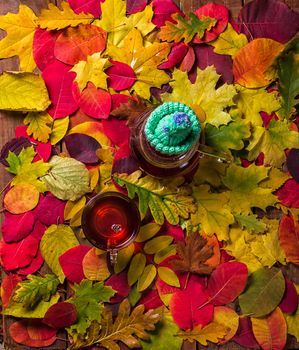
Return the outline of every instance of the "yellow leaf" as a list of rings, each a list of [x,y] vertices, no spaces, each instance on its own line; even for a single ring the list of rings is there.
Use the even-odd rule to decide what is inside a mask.
[[[159,268],[158,266],[158,272],[159,278],[167,284],[178,288],[180,287],[180,282],[175,272],[169,268],[167,267],[160,266]]]
[[[135,248],[134,247],[134,243],[131,243],[129,246],[123,249],[122,249],[118,252],[117,261],[116,265],[114,267],[114,271],[115,273],[119,273],[125,269],[132,257],[134,253]]]
[[[139,278],[138,280],[137,287],[138,292],[141,292],[147,289],[152,283],[155,278],[157,273],[157,269],[156,268],[153,264],[150,264],[146,266],[142,274]]]
[[[0,58],[6,58],[18,55],[20,60],[20,67],[22,71],[30,72],[34,70],[36,66],[33,56],[32,51],[33,39],[35,30],[37,27],[37,18],[33,11],[28,7],[20,3],[18,14],[10,13],[0,17],[0,28],[7,32],[7,36],[0,41]]]
[[[146,241],[154,236],[158,233],[161,228],[161,226],[155,223],[148,223],[148,224],[141,226],[141,227],[137,236],[135,239],[135,242],[142,242]]]
[[[130,266],[128,272],[128,284],[131,286],[135,283],[142,274],[145,268],[146,262],[146,258],[144,254],[142,253],[137,253],[133,258],[130,264]]]
[[[52,145],[54,145],[61,141],[66,134],[69,124],[69,117],[64,117],[66,118],[55,119],[52,127],[52,131],[50,137],[50,141]]]
[[[233,85],[224,84],[220,87],[216,89],[216,85],[220,77],[213,66],[209,66],[204,70],[197,69],[197,77],[194,84],[191,83],[186,72],[175,69],[173,74],[173,78],[170,84],[173,89],[172,93],[167,93],[162,95],[163,101],[172,101],[174,102],[179,101],[189,106],[194,109],[199,106],[205,113],[207,122],[217,127],[223,124],[227,124],[231,120],[231,116],[226,111],[227,107],[234,105],[233,98],[236,93]]]
[[[224,306],[216,306],[214,309],[213,322],[216,322],[216,324],[220,324],[228,329],[228,331],[224,338],[220,343],[226,342],[233,338],[236,333],[238,329],[239,323],[239,315],[232,309],[228,307]]]
[[[74,201],[68,201],[66,204],[64,211],[64,219],[66,220],[70,220],[70,226],[75,227],[77,227],[81,225],[81,218],[84,206],[85,206],[86,202],[86,197],[84,196],[79,199],[80,200]]]
[[[47,89],[43,80],[40,76],[30,73],[4,72],[0,77],[0,109],[4,110],[25,111],[45,111],[50,104],[50,102]]]
[[[93,168],[89,170],[90,178],[90,189],[93,190],[95,189],[98,183],[99,179],[99,169],[100,168],[96,167],[94,168]]]
[[[97,255],[95,250],[97,249],[93,248],[88,251],[84,257],[82,262],[83,270],[85,277],[90,280],[104,281],[105,280],[110,276],[110,272],[109,269],[107,265],[107,253],[105,252],[102,254]]]
[[[105,148],[101,148],[96,151],[97,155],[102,162],[99,167],[99,181],[98,192],[102,192],[106,191],[110,189],[110,185],[109,182],[111,181],[112,167],[113,162],[114,154],[113,150],[111,148],[103,149]]]
[[[76,73],[75,81],[77,82],[81,92],[86,87],[88,82],[92,82],[96,87],[107,90],[107,76],[104,71],[107,68],[111,65],[107,59],[101,57],[101,53],[95,53],[92,55],[87,57],[87,61],[80,61],[70,70]]]
[[[260,184],[261,187],[266,188],[271,188],[273,192],[274,191],[280,188],[287,180],[291,178],[291,176],[277,168],[273,167],[272,167],[268,175],[268,179],[263,180]]]
[[[25,125],[28,125],[27,132],[29,136],[33,135],[33,139],[34,138],[42,142],[46,143],[48,140],[52,130],[51,128],[53,123],[54,122],[52,117],[46,112],[40,113],[31,112],[25,117],[24,122]]]
[[[209,43],[211,45],[214,47],[214,52],[218,54],[225,55],[229,55],[233,57],[237,54],[240,49],[248,43],[247,37],[243,34],[239,34],[235,31],[230,23],[228,23],[226,30],[219,35],[217,39]]]
[[[21,214],[29,211],[35,208],[38,203],[39,199],[39,192],[34,185],[27,183],[18,184],[9,190],[4,197],[4,205],[6,210],[13,214]]]
[[[68,2],[62,1],[61,6],[62,10],[61,10],[53,4],[49,2],[48,9],[43,9],[38,19],[38,23],[41,28],[50,30],[61,29],[65,28],[69,26],[74,27],[80,24],[87,24],[91,23],[93,19],[93,15],[84,13],[76,14],[71,8]]]
[[[199,185],[204,183],[208,183],[214,187],[218,187],[222,184],[221,178],[225,175],[226,169],[228,165],[227,163],[219,162],[213,157],[203,157],[200,161],[200,165],[195,175],[194,174],[193,182],[195,185]]]

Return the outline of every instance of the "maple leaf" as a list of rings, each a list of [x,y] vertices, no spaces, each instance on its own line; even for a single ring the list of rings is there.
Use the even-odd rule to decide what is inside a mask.
[[[26,131],[29,136],[32,135],[35,139],[45,143],[47,142],[49,138],[52,131],[53,119],[47,112],[41,113],[32,113],[34,112],[27,114],[23,121],[25,125],[29,125]]]
[[[251,210],[251,207],[258,207],[265,210],[267,206],[273,205],[277,202],[277,198],[272,193],[272,189],[267,189],[259,187],[259,183],[263,180],[267,178],[269,169],[262,166],[257,166],[253,164],[246,168],[232,164],[227,170],[226,176],[223,179],[223,184],[232,191],[227,193],[229,193],[229,204],[235,213],[249,214]]]
[[[85,336],[86,331],[93,321],[100,322],[102,313],[104,306],[103,302],[109,302],[111,297],[116,293],[110,286],[105,286],[103,282],[94,283],[86,279],[83,279],[80,284],[75,284],[73,288],[74,294],[71,298],[67,300],[69,302],[75,305],[78,315],[77,322],[67,329],[67,330],[73,341],[75,341],[81,335]]]
[[[132,126],[133,125],[135,120],[139,117],[141,113],[145,112],[148,109],[146,103],[141,99],[140,99],[136,96],[132,97],[134,98],[129,99],[127,103],[123,103],[117,108],[113,110],[110,114],[111,115],[117,117],[123,118],[127,118],[128,120],[128,126]]]
[[[42,161],[32,163],[33,159],[36,154],[34,150],[33,146],[24,149],[17,155],[14,153],[9,151],[9,154],[6,160],[10,166],[7,169],[9,172],[16,175],[12,180],[11,183],[12,186],[22,183],[26,183],[34,185],[40,192],[46,191],[45,185],[39,178],[45,175],[51,167],[49,163],[45,163]]]
[[[161,97],[163,101],[172,101],[174,102],[179,101],[187,105],[192,108],[198,113],[204,112],[207,122],[217,127],[223,124],[227,124],[231,120],[231,116],[224,110],[228,107],[234,105],[233,98],[236,93],[233,85],[224,84],[216,90],[216,85],[220,77],[213,66],[209,66],[204,70],[197,69],[197,77],[194,84],[191,83],[186,72],[175,69],[173,74],[173,78],[170,84],[173,89],[172,93],[163,94]]]
[[[256,215],[245,215],[241,213],[242,214],[236,214],[234,215],[236,220],[239,224],[241,227],[246,229],[250,232],[258,233],[262,233],[265,232],[266,228],[266,224],[260,220],[258,220]]]
[[[214,26],[215,26],[218,21],[214,18],[204,16],[199,19],[195,14],[191,13],[189,14],[189,18],[185,18],[177,13],[172,15],[172,19],[177,23],[175,23],[168,21],[165,22],[165,26],[161,27],[159,34],[159,38],[163,41],[173,42],[180,42],[182,39],[186,44],[190,42],[196,34],[201,39],[204,35],[206,30],[210,30]]]
[[[248,158],[249,160],[253,160],[257,158],[262,151],[264,155],[264,164],[279,167],[285,162],[286,158],[284,150],[288,148],[299,148],[299,136],[298,132],[289,130],[288,124],[285,122],[272,120],[266,130],[264,127],[258,126],[255,127],[249,144],[246,149],[249,151]]]
[[[20,282],[17,287],[13,296],[13,301],[21,303],[25,306],[23,307],[30,309],[34,309],[41,300],[48,301],[50,300],[51,296],[55,294],[60,281],[58,279],[55,275],[47,274],[43,277],[31,275],[27,275],[27,280]]]
[[[239,34],[235,31],[230,23],[228,23],[226,30],[219,35],[217,39],[208,44],[214,47],[214,52],[218,54],[225,55],[229,55],[233,57],[238,53],[241,48],[245,46],[248,42],[247,38],[243,33]]]
[[[50,102],[47,89],[43,80],[40,76],[32,73],[4,72],[0,77],[0,109],[4,110],[25,111],[43,111],[47,109],[51,102]]]
[[[185,241],[179,241],[176,245],[176,250],[178,254],[180,259],[175,259],[171,261],[173,268],[178,271],[195,273],[200,274],[210,274],[214,268],[205,264],[206,260],[213,256],[213,248],[207,245],[207,240],[200,236],[199,233],[193,233],[185,238]]]
[[[139,210],[142,216],[144,216],[149,208],[152,214],[154,219],[157,223],[162,225],[165,217],[169,223],[175,225],[179,223],[179,217],[187,219],[190,212],[195,212],[196,208],[188,187],[184,186],[181,186],[183,178],[178,178],[171,181],[161,181],[148,175],[141,178],[142,172],[138,170],[131,174],[114,174],[113,177],[116,182],[121,186],[125,185],[128,191],[128,196],[132,199],[137,194],[139,198]]]
[[[155,324],[160,320],[161,315],[154,310],[150,310],[144,313],[144,305],[140,305],[134,308],[130,315],[131,309],[129,302],[126,299],[120,304],[117,316],[113,323],[112,312],[107,308],[105,308],[102,314],[102,319],[101,324],[93,322],[87,333],[86,337],[79,337],[77,341],[72,343],[70,349],[73,350],[92,345],[96,343],[105,348],[119,350],[120,348],[117,343],[119,340],[131,348],[140,346],[139,339],[147,340],[150,339],[150,335],[145,331],[151,331],[155,329]]]
[[[18,14],[10,13],[0,17],[0,28],[7,32],[7,36],[0,41],[0,58],[6,58],[18,55],[20,60],[20,67],[22,71],[29,72],[33,71],[36,66],[33,56],[32,49],[34,34],[37,27],[37,18],[33,11],[28,7],[20,3]]]
[[[238,92],[237,96],[235,96],[234,100],[239,110],[244,114],[244,118],[251,123],[256,126],[261,126],[263,122],[259,112],[263,111],[269,114],[273,112],[278,110],[281,106],[280,102],[278,98],[278,94],[275,92],[268,93],[265,89],[249,89],[241,87],[236,84],[236,88]]]
[[[61,4],[62,11],[53,4],[49,2],[48,9],[43,9],[39,17],[38,18],[37,22],[41,28],[51,30],[63,29],[69,26],[74,27],[80,24],[87,24],[91,23],[93,19],[93,15],[84,13],[77,14],[73,11],[68,2],[64,1]]]
[[[164,71],[157,68],[167,57],[171,48],[168,43],[156,43],[144,46],[142,35],[140,31],[133,28],[124,40],[124,47],[120,48],[109,44],[106,51],[113,60],[125,63],[129,65],[133,69],[137,79],[129,91],[134,91],[141,97],[148,99],[151,97],[150,88],[155,87],[161,87],[161,85],[169,82],[170,78]]]
[[[101,58],[101,53],[95,53],[92,55],[87,57],[87,61],[81,61],[76,64],[71,70],[77,74],[75,79],[81,91],[86,87],[88,82],[92,82],[96,87],[107,90],[107,74],[103,71],[111,65],[107,58]]]

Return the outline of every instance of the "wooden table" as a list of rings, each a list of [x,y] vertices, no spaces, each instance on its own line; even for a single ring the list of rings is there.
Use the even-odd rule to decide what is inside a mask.
[[[0,147],[15,136],[15,127],[22,123],[23,118],[22,113],[16,113],[0,112]],[[0,0],[0,15],[6,14],[8,12],[17,12],[19,4],[22,3],[30,7],[38,14],[40,10],[47,7],[48,3],[53,3],[57,5],[62,1],[60,0]],[[231,342],[220,347],[211,344],[207,347],[196,344],[185,343],[182,350],[193,350],[206,349],[210,350],[214,349],[229,350],[238,350],[245,349],[236,344]],[[238,14],[242,6],[249,2],[249,0],[214,0],[215,3],[223,4],[229,8],[233,17],[237,17]],[[182,10],[187,13],[211,1],[205,0],[175,0]],[[27,347],[18,345],[12,341],[5,330],[11,321],[10,317],[4,320],[4,343],[5,349],[14,350],[26,350],[33,349]],[[0,72],[7,70],[18,70],[18,58],[15,57],[10,59],[5,59],[0,61]],[[0,188],[3,189],[9,181],[9,175],[1,164],[0,169]],[[62,338],[50,347],[45,348],[43,349],[60,350],[66,349],[66,343]],[[299,344],[296,342],[294,337],[289,336],[286,349],[299,349]],[[288,269],[288,275],[295,277],[296,282],[299,283],[299,270],[292,266],[291,265]],[[290,7],[299,12],[299,0],[284,0]],[[0,30],[0,38],[4,37],[5,33]],[[127,349],[127,347],[122,348]]]

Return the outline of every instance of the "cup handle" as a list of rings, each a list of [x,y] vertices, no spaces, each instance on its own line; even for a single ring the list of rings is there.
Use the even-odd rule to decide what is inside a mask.
[[[110,262],[112,266],[115,266],[117,262],[118,250],[116,249],[112,249],[108,250],[109,252],[110,258]]]

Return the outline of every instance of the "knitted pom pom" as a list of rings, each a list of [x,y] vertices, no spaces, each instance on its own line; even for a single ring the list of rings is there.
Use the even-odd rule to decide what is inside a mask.
[[[146,138],[153,148],[162,153],[169,155],[182,153],[188,151],[199,139],[201,129],[201,125],[199,120],[191,108],[190,108],[184,104],[177,102],[166,102],[154,110],[149,116],[145,126],[145,134]]]

